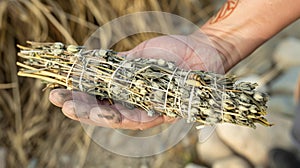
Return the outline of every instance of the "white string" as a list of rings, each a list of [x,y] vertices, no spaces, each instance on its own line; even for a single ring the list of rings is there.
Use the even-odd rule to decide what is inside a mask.
[[[84,62],[81,74],[79,80],[79,85],[78,83],[80,91],[83,91],[82,81],[84,72],[85,72],[87,64],[89,63],[90,59],[87,59],[87,61],[85,61],[85,56],[84,59],[82,61]]]
[[[110,90],[111,84],[114,77],[116,73],[127,61],[128,60],[125,60],[120,64],[119,65],[116,69],[112,74],[108,83],[108,96],[111,97]]]
[[[190,72],[191,72],[191,69],[189,69],[189,70],[184,78],[183,83],[184,85],[186,81]]]
[[[184,117],[184,115],[181,108],[181,97],[179,97],[178,100],[179,107],[178,105],[179,109],[179,111],[182,117]]]
[[[131,88],[133,83],[133,78],[134,80],[137,74],[138,76],[138,74],[140,70],[138,71],[134,73],[133,72],[133,76],[131,76],[131,81],[127,81],[125,82],[129,83],[129,88]]]
[[[220,97],[221,97],[221,114],[222,112],[221,116],[222,114],[222,124],[224,121],[224,108],[223,104],[224,98],[224,94],[225,90],[224,85],[222,85],[222,89],[221,96],[220,96],[219,92],[218,94],[217,85],[217,79],[215,75],[214,80],[214,85],[216,92],[216,94]]]
[[[181,84],[184,88],[184,85],[187,79],[189,74],[191,71],[191,69],[189,69],[189,70],[185,76]],[[181,97],[178,98],[179,107],[179,111],[182,117],[184,117],[184,116],[181,106],[181,102],[180,104],[181,100]],[[190,113],[191,104],[189,104],[188,115],[188,123],[190,119],[191,118]],[[181,69],[180,77],[182,75],[183,69]],[[178,89],[180,82],[178,82],[177,89]],[[177,66],[175,70],[176,72],[177,68]],[[166,99],[165,102],[166,104]]]
[[[214,77],[214,85],[216,92],[216,94],[220,97],[221,97],[218,92],[217,85],[217,79],[215,75]]]
[[[193,85],[191,90],[189,99],[188,112],[188,116],[187,121],[190,122],[191,122],[191,111],[190,113],[193,98],[194,92],[194,85]]]
[[[167,101],[168,91],[170,86],[170,82],[171,83],[176,71],[177,71],[178,68],[176,67],[172,74],[172,76],[171,76],[167,86],[167,88],[165,92],[167,93],[165,93],[165,97],[164,108],[166,112],[166,107]]]
[[[224,91],[225,93],[224,84],[222,87],[223,91],[222,89],[221,103],[221,105],[222,111],[221,109],[222,117],[222,123],[224,123],[224,108],[223,104],[224,98]]]
[[[66,84],[67,88],[69,88],[68,83],[69,78],[72,70],[73,70],[76,63],[77,63],[78,59],[81,59],[82,55],[81,56],[82,48],[78,53],[77,59],[75,60],[70,69],[67,75],[66,80]],[[85,58],[84,56],[84,58],[83,61]]]
[[[189,104],[187,114],[188,112],[188,115],[187,122],[191,122],[191,116],[190,112],[192,99],[193,98],[194,86],[192,86],[191,94],[189,100]],[[189,69],[189,70],[185,76],[183,82],[182,86],[183,85],[184,88],[184,84],[185,84],[189,74],[191,71],[191,69]]]
[[[66,84],[68,90],[69,87],[69,82],[68,84],[69,78],[71,73],[74,68],[74,67],[78,60],[76,59],[73,63],[71,67],[68,72],[66,79]]]
[[[175,94],[174,103],[176,107],[176,101],[178,101],[178,105],[180,114],[183,118],[184,117],[183,113],[181,109],[181,104],[180,103],[181,99],[180,95],[179,98],[177,94]],[[178,83],[175,90],[178,91],[179,90],[178,87],[179,89],[179,84]]]

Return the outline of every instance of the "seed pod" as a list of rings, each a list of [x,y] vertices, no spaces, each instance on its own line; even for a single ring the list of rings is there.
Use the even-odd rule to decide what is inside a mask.
[[[54,49],[53,52],[54,55],[57,56],[63,53],[63,49]]]
[[[74,45],[70,45],[67,47],[67,51],[70,52],[75,53],[79,52],[79,47]]]
[[[162,59],[158,59],[157,62],[158,65],[161,66],[165,66],[166,65],[166,61]]]
[[[248,108],[244,107],[246,106],[239,105],[238,108],[240,111],[248,111]]]
[[[64,44],[60,42],[55,42],[52,46],[53,49],[63,49],[64,48]]]
[[[254,99],[258,101],[262,101],[264,98],[263,94],[259,92],[255,92],[253,96]]]

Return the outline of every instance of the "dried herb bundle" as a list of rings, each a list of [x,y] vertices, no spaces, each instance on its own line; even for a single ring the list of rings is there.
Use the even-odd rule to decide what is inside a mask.
[[[70,89],[79,90],[97,96],[98,99],[109,99],[121,103],[129,108],[139,107],[147,111],[150,116],[156,113],[163,114],[172,117],[181,117],[186,118],[188,122],[198,122],[204,125],[209,125],[226,122],[255,128],[255,123],[259,123],[265,126],[271,126],[265,118],[268,98],[266,94],[255,90],[257,84],[246,82],[236,83],[236,79],[234,76],[218,74],[196,70],[186,70],[177,68],[174,63],[166,61],[162,59],[144,59],[140,58],[127,61],[126,56],[118,56],[116,51],[108,50],[87,50],[84,46],[65,45],[59,42],[53,43],[45,43],[29,42],[30,47],[18,46],[21,50],[17,55],[23,58],[23,62],[16,62],[21,68],[17,75],[41,79],[47,82],[53,86],[60,85],[65,86]]]

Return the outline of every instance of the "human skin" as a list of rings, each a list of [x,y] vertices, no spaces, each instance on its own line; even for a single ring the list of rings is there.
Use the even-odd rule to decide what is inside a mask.
[[[175,61],[177,65],[183,68],[197,69],[213,71],[220,73],[226,72],[236,64],[248,56],[258,47],[288,25],[297,20],[300,16],[300,0],[229,0],[220,11],[197,31],[188,36],[162,36],[145,41],[132,50],[122,54],[126,54],[130,57],[140,57],[147,58],[152,57]],[[55,89],[50,92],[49,100],[55,105],[62,108],[62,112],[69,118],[85,123],[99,126],[126,129],[145,129],[153,127],[160,124],[174,121],[174,119],[161,115],[149,117],[145,111],[139,109],[129,110],[119,104],[110,105],[107,101],[95,101],[94,97],[81,92],[76,92],[64,89]],[[204,33],[208,38],[203,37]]]

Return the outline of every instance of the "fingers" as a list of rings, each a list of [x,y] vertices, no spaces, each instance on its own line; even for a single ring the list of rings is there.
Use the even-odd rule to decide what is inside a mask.
[[[96,123],[97,126],[107,127],[114,128],[120,128],[120,124],[122,121],[122,117],[120,113],[112,108],[107,107],[103,106],[105,107],[95,107],[90,110],[90,114],[89,115],[91,121],[95,123]]]
[[[113,107],[115,107],[121,115],[121,121],[119,127],[119,128],[128,129],[138,129],[142,130],[145,129],[150,128],[163,123],[164,122],[164,118],[163,117],[158,115],[151,117],[143,110],[137,108],[132,110],[130,110],[123,106],[119,104],[117,104]]]
[[[93,125],[105,127],[125,129],[130,129],[135,130],[139,129],[142,130],[150,128],[161,124],[165,122],[170,122],[174,120],[174,119],[163,117],[165,116],[156,116],[152,117],[148,116],[146,112],[142,110],[137,109],[129,110],[122,106],[118,104],[109,106],[105,105],[98,106],[98,104],[88,104],[83,102],[71,100],[72,101],[67,101],[62,105],[62,110],[65,115],[71,119],[79,121],[83,123]]]
[[[89,95],[82,92],[72,91],[64,89],[56,89],[51,91],[49,98],[52,103],[58,107],[62,107],[62,111],[64,115],[71,119],[79,121],[83,123],[93,125],[105,127],[119,128],[124,129],[132,129],[134,130],[139,129],[143,130],[144,129],[150,128],[165,122],[171,122],[175,119],[169,117],[161,116],[157,116],[151,117],[143,110],[138,109],[130,110],[123,106],[119,104],[112,105],[108,105],[109,102],[97,101],[95,97]]]
[[[94,122],[99,126],[103,126],[107,127],[124,129],[141,130],[147,129],[161,124],[167,122],[165,121],[170,122],[174,121],[174,118],[170,119],[171,118],[166,118],[163,116],[156,116],[152,117],[148,116],[146,112],[144,110],[134,109],[136,110],[131,110],[125,109],[123,106],[123,109],[118,109],[118,110],[111,108],[96,107],[92,109],[91,110],[90,115],[90,119]]]
[[[51,102],[51,103],[55,105],[55,106],[62,107],[65,102],[71,100],[76,100],[84,102],[90,104],[106,104],[104,105],[110,104],[106,101],[98,101],[95,96],[92,96],[83,92],[67,90],[68,89],[55,89],[50,92],[49,99]]]
[[[96,116],[100,119],[96,120],[92,119],[97,117],[91,115],[95,108],[99,108],[97,104],[89,104],[74,100],[76,101],[70,100],[72,101],[67,101],[63,104],[62,109],[62,113],[63,111],[64,115],[71,119],[78,121],[79,121],[86,124],[99,126],[106,127],[110,127],[114,125],[117,125],[120,121],[120,114],[117,114],[119,113],[113,111],[112,108],[109,108],[105,106],[101,107],[103,114],[100,114],[103,116]],[[116,117],[111,117],[111,116],[115,116]]]
[[[85,103],[78,101],[66,101],[62,107],[62,112],[68,117],[74,120],[86,119],[89,118],[89,113],[91,106]]]

